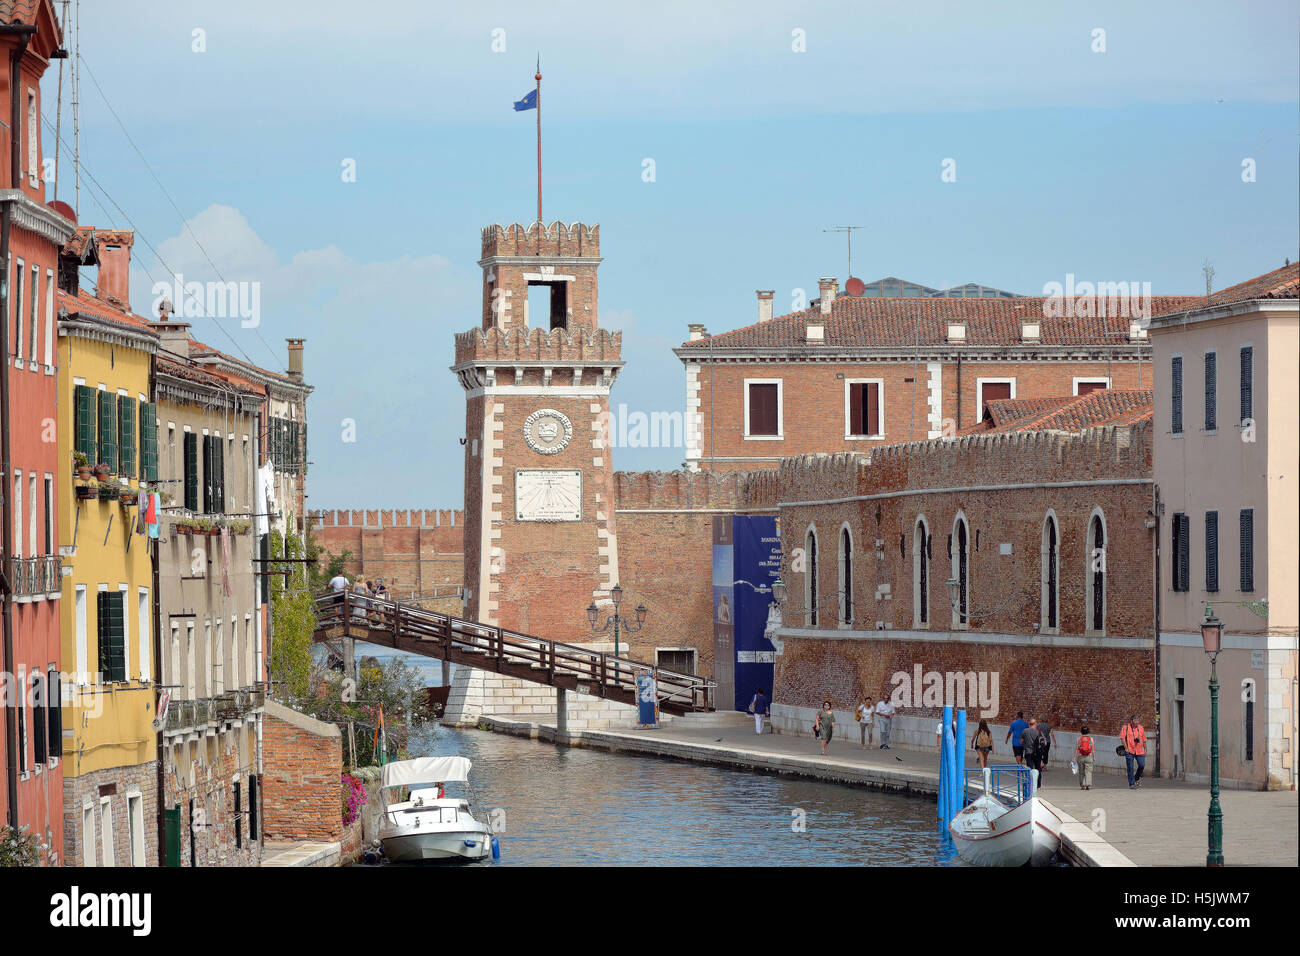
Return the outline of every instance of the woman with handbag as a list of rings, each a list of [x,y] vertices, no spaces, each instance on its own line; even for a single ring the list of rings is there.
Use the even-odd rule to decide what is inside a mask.
[[[985,720],[980,720],[977,731],[972,741],[972,747],[977,753],[981,769],[988,768],[988,761],[993,745],[993,740],[990,728]]]

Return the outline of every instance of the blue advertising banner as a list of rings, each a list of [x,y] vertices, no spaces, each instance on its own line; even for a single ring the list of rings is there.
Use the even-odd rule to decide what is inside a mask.
[[[774,673],[775,647],[764,635],[773,598],[772,585],[781,573],[781,546],[778,517],[772,516],[734,515],[732,519],[732,564],[733,576],[728,613],[731,620],[735,657],[733,676],[735,710],[746,711],[758,688],[762,687],[771,701]]]
[[[657,682],[653,673],[647,669],[637,672],[636,678],[638,719],[638,726],[645,727],[657,727],[659,722],[659,715],[657,699]]]

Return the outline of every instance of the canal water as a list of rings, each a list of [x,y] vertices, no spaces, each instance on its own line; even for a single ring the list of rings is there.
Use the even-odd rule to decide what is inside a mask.
[[[656,758],[569,747],[476,730],[432,726],[409,742],[412,756],[463,754],[474,763],[469,784],[448,784],[448,796],[467,795],[477,819],[499,823],[500,860],[488,865],[864,865],[919,866],[951,865],[957,862],[950,844],[940,838],[933,801],[879,793],[860,788]],[[430,685],[438,683],[439,663],[400,654],[428,674]],[[388,649],[357,646],[358,657],[371,654],[383,660],[399,654]]]

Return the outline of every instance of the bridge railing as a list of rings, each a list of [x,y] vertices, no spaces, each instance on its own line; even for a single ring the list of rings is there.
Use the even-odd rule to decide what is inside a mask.
[[[483,670],[499,669],[500,663],[509,663],[547,672],[551,684],[555,674],[571,675],[579,685],[588,683],[596,686],[587,692],[602,696],[612,687],[635,696],[637,674],[648,669],[654,670],[661,704],[667,700],[686,708],[704,710],[713,708],[714,681],[574,645],[540,638],[495,626],[473,622],[397,601],[343,592],[316,598],[319,629],[349,624],[433,643],[473,655],[483,655]]]

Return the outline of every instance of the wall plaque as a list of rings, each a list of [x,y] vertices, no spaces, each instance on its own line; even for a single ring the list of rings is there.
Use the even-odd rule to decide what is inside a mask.
[[[548,408],[534,410],[524,421],[523,433],[526,444],[535,452],[545,455],[559,454],[572,440],[573,428],[570,419],[560,411]]]
[[[582,520],[582,475],[579,469],[516,469],[515,477],[516,518],[521,521],[545,521],[557,522]]]

